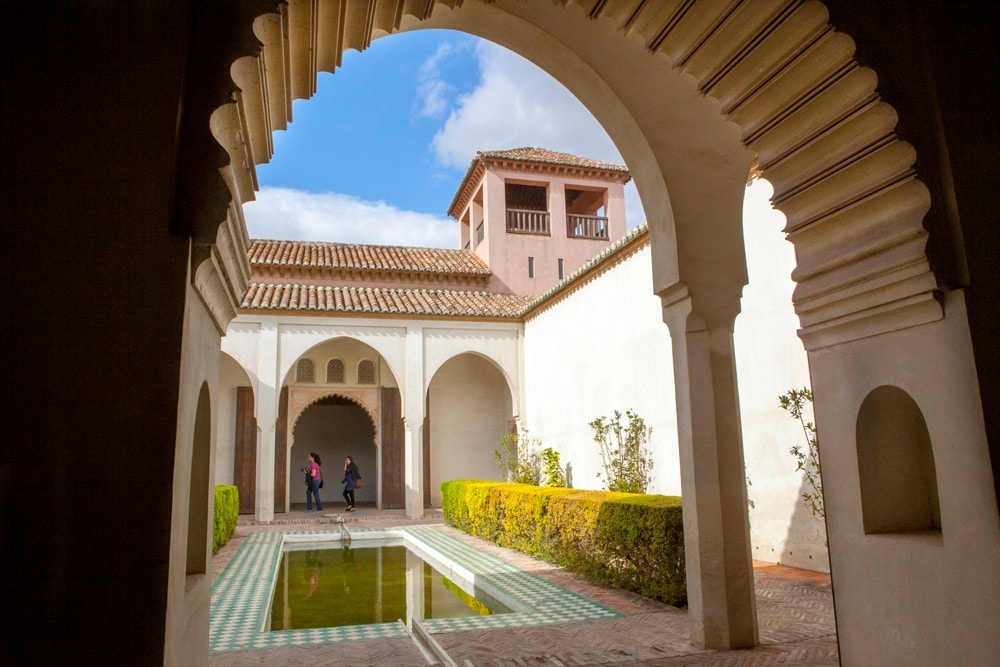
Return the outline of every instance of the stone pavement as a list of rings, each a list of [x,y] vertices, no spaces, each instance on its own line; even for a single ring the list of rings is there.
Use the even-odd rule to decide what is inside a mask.
[[[554,625],[433,634],[435,640],[460,667],[593,666],[635,667],[678,665],[839,665],[830,576],[777,565],[754,562],[760,645],[752,649],[728,651],[703,650],[688,643],[687,611],[618,590],[593,585],[556,566],[495,545],[443,525],[440,510],[430,510],[423,520],[407,519],[403,510],[381,510],[361,506],[357,512],[339,514],[351,527],[386,528],[403,525],[428,524],[476,548],[621,613],[621,618]],[[409,637],[214,654],[210,656],[210,665],[329,665],[422,667],[430,663]],[[277,515],[274,524],[260,525],[243,516],[231,541],[213,558],[213,582],[217,577],[251,532],[324,529],[337,522],[339,506],[328,505],[324,513],[304,512],[304,506],[294,504],[291,512]]]

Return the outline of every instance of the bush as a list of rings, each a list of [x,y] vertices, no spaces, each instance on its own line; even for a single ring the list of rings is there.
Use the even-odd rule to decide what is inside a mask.
[[[505,453],[494,449],[494,456],[503,475],[509,481],[517,483],[538,485],[541,483],[542,463],[541,455],[539,451],[540,441],[529,437],[527,429],[522,428],[521,433],[509,433],[504,435],[500,441]]]
[[[602,479],[607,490],[631,493],[645,493],[652,479],[652,471],[654,464],[648,445],[653,429],[647,426],[643,418],[631,410],[626,410],[627,425],[622,425],[622,414],[616,410],[612,419],[602,416],[588,423],[594,431],[594,439],[599,445],[604,474],[598,473],[597,477]]]
[[[238,488],[234,486],[215,486],[214,495],[213,540],[213,555],[217,553],[220,548],[226,544],[235,531],[239,508]]]
[[[581,574],[593,583],[624,589],[676,606],[686,606],[686,593],[682,509],[680,498],[663,496],[534,486],[501,482],[454,480],[441,485],[445,522],[468,533],[549,561]]]

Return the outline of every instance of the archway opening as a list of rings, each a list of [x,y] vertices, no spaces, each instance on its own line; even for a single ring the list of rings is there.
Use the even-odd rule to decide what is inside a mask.
[[[294,426],[289,454],[289,499],[292,507],[305,502],[305,488],[303,468],[307,466],[310,451],[320,455],[324,486],[320,493],[325,509],[330,510],[340,505],[345,457],[351,456],[360,470],[364,483],[355,493],[355,501],[364,504],[375,504],[378,498],[377,472],[379,468],[379,453],[375,441],[376,435],[372,416],[359,404],[343,396],[334,395],[319,399],[304,410]]]
[[[425,501],[434,506],[441,505],[440,486],[442,482],[454,479],[505,479],[493,455],[505,433],[512,432],[513,420],[511,392],[503,375],[492,362],[476,354],[462,354],[448,360],[434,374],[427,393],[427,419],[425,425]]]

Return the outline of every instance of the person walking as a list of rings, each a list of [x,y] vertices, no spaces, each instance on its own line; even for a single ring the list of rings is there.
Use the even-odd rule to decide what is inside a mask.
[[[312,504],[313,499],[315,497],[316,511],[322,511],[323,509],[319,491],[322,485],[321,461],[319,455],[314,452],[309,452],[309,464],[305,469],[307,490],[306,495],[306,511],[313,511]]]
[[[355,496],[354,498],[355,489],[361,486],[361,476],[359,470],[352,457],[348,456],[345,460],[344,469],[344,477],[342,481],[344,485],[343,495],[347,504],[346,512],[355,511]]]

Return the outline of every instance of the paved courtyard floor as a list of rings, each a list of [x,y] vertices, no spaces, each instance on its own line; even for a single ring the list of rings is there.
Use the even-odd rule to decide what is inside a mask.
[[[423,520],[407,519],[404,512],[361,507],[356,512],[343,513],[340,506],[327,506],[325,513],[305,512],[303,506],[294,504],[291,511],[277,516],[274,524],[260,525],[241,517],[234,536],[213,559],[213,581],[217,580],[248,537],[258,532],[293,532],[337,529],[339,519],[351,530],[421,526],[420,530],[461,542],[477,552],[493,557],[617,612],[613,618],[531,626],[433,633],[433,638],[459,667],[600,666],[830,665],[839,663],[829,575],[764,563],[754,563],[760,645],[752,649],[729,651],[702,650],[688,642],[688,612],[623,591],[595,586],[558,567],[468,535],[444,525],[440,511],[430,510]],[[315,645],[218,652],[210,655],[210,665],[331,665],[416,667],[431,664],[409,636],[345,641]]]

